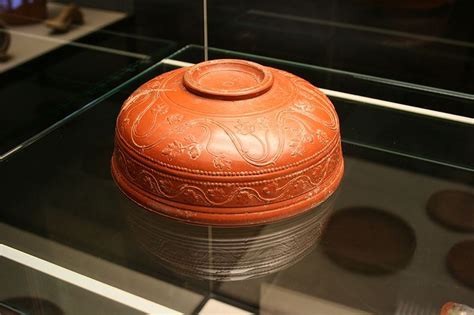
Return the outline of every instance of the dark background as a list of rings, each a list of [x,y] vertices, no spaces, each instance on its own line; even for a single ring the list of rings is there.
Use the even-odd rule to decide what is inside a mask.
[[[238,1],[208,0],[209,46],[269,56],[393,79],[469,93],[474,91],[473,69],[474,29],[472,21],[474,2],[469,0],[432,0],[410,1],[388,0],[298,0],[294,1],[270,0],[258,1],[242,0]],[[125,31],[176,41],[179,45],[203,43],[202,28],[202,1],[192,0],[170,1],[135,0],[135,14],[132,20],[118,27]]]

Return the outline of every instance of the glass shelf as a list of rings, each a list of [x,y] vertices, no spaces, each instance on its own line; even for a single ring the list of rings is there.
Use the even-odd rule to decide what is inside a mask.
[[[141,312],[131,307],[125,306],[118,302],[110,300],[94,292],[89,292],[79,287],[61,280],[56,277],[57,273],[50,275],[34,269],[37,265],[37,261],[31,259],[32,266],[25,266],[24,261],[19,262],[15,260],[17,256],[8,254],[19,254],[7,247],[6,254],[0,258],[0,272],[3,284],[0,290],[1,301],[0,302],[0,310],[2,314],[13,315],[36,314],[46,314],[55,315],[79,313],[88,314],[129,314],[131,315],[146,314],[146,312]],[[73,301],[61,302],[61,294],[65,294],[81,298]],[[30,258],[20,251],[21,258]],[[61,303],[61,307],[56,304]]]
[[[472,171],[474,166],[474,146],[470,144],[474,135],[474,118],[468,115],[472,111],[473,95],[461,95],[427,87],[410,85],[395,81],[327,68],[215,48],[209,48],[209,59],[230,58],[241,58],[288,71],[304,78],[326,92],[336,107],[341,123],[342,134],[344,142],[399,154],[466,169]],[[201,46],[191,45],[169,57],[165,62],[172,64],[177,62],[194,63],[202,61],[204,53]],[[452,108],[451,112],[438,112],[447,107]]]
[[[13,151],[33,140],[36,135],[84,107],[92,106],[97,99],[151,66],[177,48],[172,41],[139,37],[109,30],[106,28],[70,41],[59,39],[53,35],[35,35],[34,40],[45,45],[52,41],[58,45],[44,54],[24,63],[0,72],[0,97],[3,101],[0,110],[0,160]],[[15,55],[3,65],[16,61]],[[29,32],[24,36],[32,36]]]
[[[115,287],[171,309],[184,312],[203,309],[209,301],[219,301],[245,311],[265,313],[285,309],[319,308],[334,313],[402,313],[409,307],[422,311],[437,312],[445,302],[453,300],[467,304],[472,303],[472,288],[452,276],[446,268],[447,256],[452,246],[472,236],[438,223],[427,211],[428,201],[439,191],[452,190],[465,194],[474,194],[473,147],[468,144],[474,127],[470,124],[331,96],[340,117],[346,170],[343,181],[334,202],[334,219],[345,215],[356,223],[359,216],[373,220],[375,232],[388,245],[381,247],[367,238],[359,247],[342,249],[342,254],[355,253],[363,262],[332,253],[331,240],[323,231],[322,240],[299,257],[281,255],[286,259],[277,270],[249,264],[245,253],[239,254],[229,273],[213,277],[213,255],[223,249],[218,247],[222,232],[212,228],[195,229],[185,225],[163,224],[167,221],[158,215],[143,210],[125,198],[115,185],[110,174],[110,160],[113,148],[115,121],[121,104],[139,85],[160,74],[202,59],[202,49],[196,46],[189,46],[178,51],[126,84],[122,84],[87,110],[67,120],[48,134],[13,154],[0,165],[0,176],[7,179],[2,186],[4,196],[0,215],[5,233],[0,233],[4,244]],[[244,58],[290,71],[323,88],[395,102],[405,93],[432,100],[447,98],[462,107],[465,100],[432,92],[409,89],[404,92],[389,84],[359,78],[343,73],[223,50],[210,49],[210,57]],[[48,250],[49,246],[59,246],[130,271],[141,290],[130,286],[131,278],[114,278],[105,271],[94,269],[87,259],[68,260],[58,251]],[[180,253],[170,235],[179,230],[183,243],[191,235],[197,235],[199,249],[205,248],[202,260],[183,255],[174,257],[182,262],[179,266],[163,258],[163,253]],[[249,247],[274,227],[262,226],[257,230],[235,235],[247,238]],[[11,230],[21,230],[55,245],[37,246],[16,236]],[[354,230],[350,228],[339,228],[339,236],[349,238],[371,230]],[[311,228],[307,219],[289,223],[289,229]],[[146,286],[142,277],[158,282],[163,286],[160,291]],[[400,236],[403,242],[389,243],[394,240],[384,236],[387,231]],[[204,278],[196,271],[200,268],[212,272]],[[375,248],[371,254],[363,250],[367,247]],[[281,239],[282,244],[289,244],[287,239]],[[385,259],[393,256],[396,262]]]

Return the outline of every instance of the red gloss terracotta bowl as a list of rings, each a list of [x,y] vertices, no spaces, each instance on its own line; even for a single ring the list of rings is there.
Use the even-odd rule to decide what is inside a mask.
[[[112,159],[112,174],[120,189],[131,199],[142,207],[176,219],[195,224],[219,226],[245,226],[273,222],[299,214],[320,205],[337,189],[343,174],[343,164],[338,117],[331,102],[322,92],[306,81],[287,72],[241,60],[224,59],[204,62],[191,67],[175,70],[156,77],[143,85],[126,100],[117,119],[114,153]]]

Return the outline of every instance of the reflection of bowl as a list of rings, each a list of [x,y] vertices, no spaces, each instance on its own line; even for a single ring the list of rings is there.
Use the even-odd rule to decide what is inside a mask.
[[[178,273],[197,278],[226,281],[248,279],[279,271],[292,265],[309,253],[319,240],[324,226],[332,211],[334,196],[323,204],[301,215],[275,223],[250,227],[224,228],[208,227],[185,224],[139,208],[133,207],[128,210],[131,230],[143,249],[157,258],[160,264]]]
[[[334,214],[328,224],[322,243],[327,254],[333,261],[344,268],[359,272],[373,274],[380,274],[394,272],[406,267],[411,260],[416,246],[416,237],[411,227],[402,219],[384,211],[367,207],[353,207],[340,210]]]
[[[427,210],[430,216],[437,222],[449,228],[460,231],[469,232],[474,232],[474,194],[463,191],[449,190],[444,190],[435,193],[430,197],[427,203]]]

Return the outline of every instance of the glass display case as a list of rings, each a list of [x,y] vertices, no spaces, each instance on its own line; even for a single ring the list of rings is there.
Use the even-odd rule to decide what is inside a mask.
[[[103,1],[83,0],[73,4],[57,1],[0,1],[0,169],[2,205],[0,212],[0,314],[441,314],[470,314],[474,305],[474,31],[471,16],[474,2],[459,0],[391,1],[352,0],[348,1],[186,1],[155,1],[141,0]],[[276,222],[230,227],[190,224],[145,209],[127,198],[112,179],[111,168],[117,118],[124,103],[137,88],[160,75],[214,59],[241,59],[292,73],[319,88],[333,104],[339,120],[345,171],[340,186],[325,204]],[[226,195],[224,191],[213,189],[216,199]],[[250,137],[250,128],[241,137]]]

